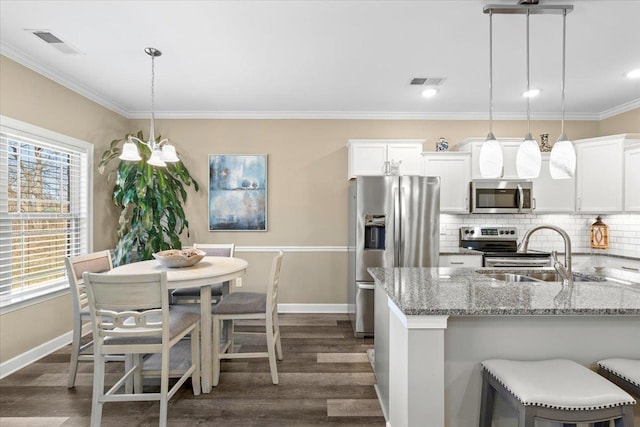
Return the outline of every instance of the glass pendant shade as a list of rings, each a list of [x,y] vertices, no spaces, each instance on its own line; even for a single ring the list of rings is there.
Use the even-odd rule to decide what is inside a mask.
[[[550,167],[550,174],[553,179],[569,179],[574,177],[576,165],[576,153],[572,142],[566,139],[566,136],[562,135],[558,141],[553,145],[550,156],[549,169]]]
[[[162,158],[165,162],[174,163],[179,161],[179,158],[177,156],[176,150],[174,146],[169,144],[166,144],[162,146]]]
[[[163,159],[162,152],[159,148],[157,148],[153,150],[151,155],[147,163],[154,166],[166,167],[166,163]]]
[[[501,145],[495,138],[491,132],[487,138],[487,140],[483,142],[480,150],[479,161],[480,175],[481,173],[482,178],[497,178],[501,177],[503,168],[503,154]]]
[[[530,179],[537,178],[540,173],[542,161],[541,154],[537,143],[530,134],[526,138],[519,146],[516,157],[516,168],[519,179]]]
[[[123,145],[123,149],[119,159],[127,161],[140,161],[141,159],[136,145],[132,142],[127,142]]]

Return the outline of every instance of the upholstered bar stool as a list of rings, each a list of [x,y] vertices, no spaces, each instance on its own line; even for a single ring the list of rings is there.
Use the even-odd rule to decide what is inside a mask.
[[[599,373],[609,380],[615,383],[627,391],[640,398],[640,360],[616,358],[603,359],[597,363],[599,369]]]
[[[634,398],[616,385],[587,368],[573,361],[561,359],[534,361],[521,361],[493,359],[482,362],[483,379],[479,427],[491,427],[494,399],[496,393],[518,411],[518,427],[533,427],[536,419],[566,423],[596,423],[616,419],[616,427],[633,427],[633,410]]]

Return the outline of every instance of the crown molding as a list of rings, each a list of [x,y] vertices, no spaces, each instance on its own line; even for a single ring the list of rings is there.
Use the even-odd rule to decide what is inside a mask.
[[[258,120],[301,120],[305,119],[312,120],[453,120],[489,120],[488,112],[440,112],[436,113],[418,112],[378,112],[356,111],[155,111],[155,119],[210,119],[247,120],[251,119]],[[595,121],[600,120],[600,113],[576,113],[574,114],[565,114],[565,120],[584,121]],[[527,120],[526,113],[497,113],[493,112],[493,120]],[[559,112],[539,113],[530,115],[532,120],[560,120]],[[133,111],[126,116],[131,119],[149,119],[151,111]]]
[[[619,114],[638,108],[640,108],[640,98],[633,100],[621,105],[612,108],[604,111],[599,114],[599,120],[601,120],[612,117]]]
[[[83,86],[78,84],[68,77],[61,74],[50,68],[43,65],[21,51],[6,43],[0,40],[0,54],[63,86],[96,103],[129,119],[128,112],[120,105],[111,100],[99,95]]]

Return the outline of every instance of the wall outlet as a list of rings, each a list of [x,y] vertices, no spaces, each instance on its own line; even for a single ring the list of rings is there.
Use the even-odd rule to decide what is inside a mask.
[[[242,278],[237,278],[235,281],[235,286],[238,287],[242,287]]]

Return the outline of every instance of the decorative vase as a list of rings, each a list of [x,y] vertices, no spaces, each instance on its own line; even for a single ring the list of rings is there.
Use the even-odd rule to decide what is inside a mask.
[[[540,151],[543,152],[550,152],[552,148],[549,144],[548,141],[549,134],[547,133],[542,133],[544,134],[540,134],[541,143],[540,144]]]
[[[448,146],[449,148],[448,142],[444,137],[440,137],[440,138],[436,143],[436,151],[439,152],[444,152],[448,151]]]

